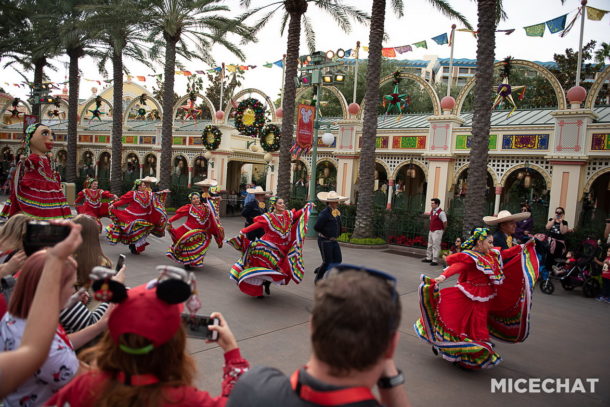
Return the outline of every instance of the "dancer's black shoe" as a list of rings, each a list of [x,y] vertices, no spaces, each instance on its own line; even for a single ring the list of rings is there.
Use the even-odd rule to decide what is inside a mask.
[[[135,245],[130,243],[129,248],[132,254],[138,255],[140,253],[137,250]]]
[[[268,281],[264,281],[266,282],[263,282],[264,290],[265,288],[265,293],[266,295],[270,295],[270,284],[272,284]]]
[[[189,265],[185,265],[184,268],[186,270],[193,270],[193,266]]]
[[[265,298],[264,295],[260,295],[260,296],[255,297],[258,299],[264,299]]]

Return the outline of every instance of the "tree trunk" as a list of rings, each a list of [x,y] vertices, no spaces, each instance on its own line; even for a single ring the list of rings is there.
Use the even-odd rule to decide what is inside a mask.
[[[469,208],[464,214],[463,231],[465,235],[469,233],[473,227],[477,227],[483,224],[482,218],[485,214],[485,203],[487,176],[488,150],[492,104],[491,90],[493,86],[493,68],[495,56],[496,0],[478,0],[478,13],[477,60],[477,66],[474,101],[474,111],[472,129],[473,136],[467,180],[468,187],[465,199],[465,208]]]
[[[116,195],[120,196],[122,191],[122,139],[123,117],[123,70],[122,49],[115,50],[112,58],[113,72],[113,109],[112,113],[113,117],[112,130],[112,153],[110,181],[111,181],[111,192]]]
[[[40,89],[43,81],[44,69],[47,63],[46,57],[41,58],[34,61],[34,87]],[[43,120],[40,116],[41,112],[41,105],[37,97],[34,104],[32,106],[32,114],[38,117],[38,121]]]
[[[163,110],[162,123],[161,144],[160,179],[160,188],[165,189],[170,187],[171,175],[172,142],[173,120],[173,107],[174,82],[176,49],[176,39],[166,36],[165,64],[164,77],[162,106]]]
[[[293,141],[295,114],[295,108],[296,86],[294,79],[297,75],[300,41],[301,23],[301,17],[303,13],[297,12],[291,12],[289,21],[284,84],[283,114],[281,130],[279,158],[277,195],[287,201],[290,197],[291,178],[290,173],[291,158],[290,151]],[[317,165],[312,162],[312,166]]]
[[[79,59],[82,53],[77,49],[66,50],[69,57],[69,86],[68,109],[67,138],[66,177],[65,181],[71,183],[76,182],[77,174],[76,174],[78,126],[78,111],[79,89]]]
[[[362,140],[359,163],[358,199],[355,226],[353,237],[360,238],[373,237],[373,199],[377,122],[378,118],[377,107],[379,103],[379,89],[381,66],[381,55],[384,27],[386,0],[373,0],[369,41],[369,56],[366,80],[366,91],[364,104]]]

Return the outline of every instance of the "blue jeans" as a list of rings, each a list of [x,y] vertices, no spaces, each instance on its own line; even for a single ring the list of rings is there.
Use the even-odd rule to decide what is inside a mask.
[[[330,264],[338,263],[342,263],[342,256],[340,247],[339,243],[335,240],[331,240],[318,236],[318,246],[321,254],[322,260],[321,266],[317,270],[317,274],[315,278],[315,282],[323,278]]]

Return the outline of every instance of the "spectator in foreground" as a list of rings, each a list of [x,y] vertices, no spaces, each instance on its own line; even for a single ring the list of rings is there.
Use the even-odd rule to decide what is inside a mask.
[[[218,332],[218,345],[224,350],[225,364],[221,395],[213,399],[208,393],[192,387],[195,373],[194,362],[186,351],[186,333],[181,321],[181,303],[187,300],[192,294],[190,282],[184,270],[162,265],[165,271],[160,278],[150,283],[126,291],[124,285],[104,279],[100,281],[101,289],[111,302],[119,303],[111,312],[108,332],[97,346],[89,351],[96,368],[76,378],[52,398],[47,404],[51,406],[164,406],[223,406],[236,381],[249,367],[248,361],[242,359],[236,341],[221,313],[212,313],[211,317],[219,318],[220,324],[207,327],[211,330]]]
[[[340,265],[327,272],[327,276],[316,285],[312,315],[310,322],[313,353],[304,367],[297,370],[289,378],[277,369],[266,367],[256,367],[242,377],[229,398],[228,407],[299,406],[382,406],[393,407],[409,405],[402,372],[396,368],[393,358],[399,339],[398,329],[401,317],[400,300],[395,288],[396,280],[391,276],[379,271],[347,265]],[[372,392],[374,386],[378,387],[381,402],[376,399]]]
[[[33,297],[29,311],[30,315],[26,323],[20,343],[15,343],[12,351],[6,350],[0,353],[0,397],[4,397],[13,392],[37,371],[48,357],[50,345],[56,336],[57,324],[60,307],[62,303],[62,281],[66,280],[73,271],[73,268],[65,267],[69,257],[81,243],[80,226],[72,223],[68,223],[71,227],[71,231],[67,238],[46,251],[46,258],[38,285],[33,293]]]

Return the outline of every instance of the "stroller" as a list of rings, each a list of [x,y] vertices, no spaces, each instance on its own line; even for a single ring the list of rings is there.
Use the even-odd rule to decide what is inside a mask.
[[[564,260],[555,267],[556,274],[555,278],[558,278],[563,288],[567,291],[571,291],[577,287],[582,287],[583,296],[590,298],[598,296],[601,288],[600,279],[600,271],[593,260],[599,247],[594,239],[588,239],[582,242],[580,251],[576,253],[574,258],[567,261]]]

